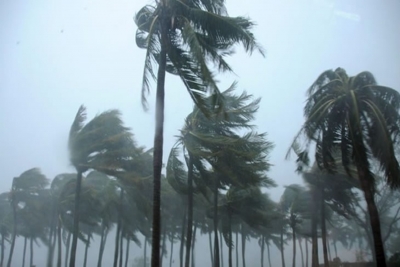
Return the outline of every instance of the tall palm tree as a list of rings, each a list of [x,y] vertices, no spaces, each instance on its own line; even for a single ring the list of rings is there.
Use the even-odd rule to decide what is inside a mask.
[[[164,115],[165,75],[167,71],[175,75],[179,75],[193,100],[205,113],[209,107],[204,104],[204,93],[211,91],[218,94],[213,104],[222,109],[222,104],[217,84],[212,71],[208,66],[208,62],[215,63],[219,71],[231,71],[229,64],[225,61],[224,57],[232,53],[232,46],[240,42],[248,53],[257,50],[263,54],[262,48],[258,45],[251,31],[254,23],[243,17],[232,18],[227,16],[224,0],[213,1],[205,0],[191,0],[187,1],[169,0],[161,0],[152,5],[147,5],[140,10],[134,19],[138,27],[136,38],[136,43],[141,48],[146,49],[146,53],[142,92],[142,102],[146,108],[146,96],[149,90],[149,81],[150,77],[156,78],[152,66],[154,61],[158,62],[156,105],[156,122],[154,142],[154,192],[152,267],[159,267],[160,217],[160,183],[162,163],[163,131]]]
[[[302,137],[306,140],[301,156],[302,159],[307,153],[312,141],[317,142],[318,146],[316,158],[318,164],[328,170],[334,172],[336,165],[333,160],[334,147],[340,146],[341,156],[341,163],[347,171],[353,162],[357,169],[359,182],[366,201],[373,235],[376,259],[378,266],[386,266],[386,262],[381,232],[379,215],[374,199],[374,182],[375,178],[371,170],[371,160],[377,161],[388,184],[393,188],[398,188],[400,184],[400,168],[393,148],[398,139],[400,128],[400,94],[394,89],[378,85],[373,75],[369,72],[362,72],[350,78],[343,69],[338,68],[334,71],[329,70],[322,73],[307,91],[308,98],[304,110],[306,121],[295,139],[294,144],[302,144]]]
[[[77,171],[77,177],[75,195],[75,200],[73,228],[73,235],[69,266],[74,267],[76,254],[79,226],[79,210],[82,180],[83,173],[90,169],[102,171],[112,171],[121,168],[122,161],[131,155],[133,143],[129,129],[123,126],[119,111],[115,110],[106,111],[98,115],[89,122],[85,124],[86,116],[86,110],[84,106],[81,106],[76,115],[70,130],[69,139],[69,143],[70,161]]]

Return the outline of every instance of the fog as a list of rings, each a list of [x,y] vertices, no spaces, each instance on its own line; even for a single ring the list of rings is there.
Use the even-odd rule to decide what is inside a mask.
[[[3,0],[0,4],[0,149],[1,180],[0,192],[10,192],[14,178],[29,169],[38,167],[49,180],[59,174],[77,172],[70,162],[68,147],[69,131],[78,109],[83,103],[86,107],[88,120],[109,109],[118,109],[126,126],[130,128],[138,145],[153,148],[155,121],[155,95],[156,83],[152,83],[152,89],[148,98],[149,110],[144,112],[141,102],[141,90],[145,51],[138,48],[135,42],[136,25],[133,17],[143,6],[154,2],[141,0],[129,1],[78,0],[62,1],[38,0],[33,1]],[[342,67],[350,77],[364,71],[372,72],[379,84],[400,90],[400,29],[400,0],[300,0],[262,1],[250,0],[245,1],[226,1],[229,16],[248,16],[255,22],[254,35],[267,52],[265,58],[255,52],[250,56],[240,47],[235,47],[235,53],[227,59],[235,74],[218,74],[219,86],[223,91],[237,80],[237,93],[244,91],[261,100],[254,122],[259,133],[267,133],[267,140],[275,144],[267,159],[272,165],[268,173],[278,186],[264,190],[274,202],[279,202],[286,186],[293,184],[305,185],[301,175],[296,173],[295,157],[284,159],[295,136],[304,122],[303,111],[306,99],[306,91],[323,71]],[[173,146],[186,117],[194,109],[192,100],[178,77],[167,74],[166,81],[164,141],[163,164],[167,163],[169,152]],[[197,266],[211,266],[207,236],[198,234],[194,253]],[[260,247],[255,238],[247,243],[246,252],[247,266],[260,266]],[[109,234],[102,266],[113,266],[115,227]],[[39,241],[35,248],[34,264],[45,267],[48,247]],[[87,266],[96,266],[100,236],[95,234],[90,246]],[[23,238],[17,237],[12,266],[20,266],[22,262]],[[355,251],[338,244],[338,253],[342,260],[355,261]],[[272,266],[281,266],[280,249],[271,244]],[[292,244],[290,240],[285,246],[286,265],[292,265]],[[131,242],[130,260],[143,255],[143,250]],[[84,252],[84,244],[78,241],[77,266],[81,266]],[[179,266],[179,241],[173,256],[175,266]],[[224,265],[228,266],[228,248],[224,246]],[[5,263],[8,258],[9,243],[5,244]],[[301,266],[301,257],[297,246],[297,266]],[[320,244],[319,259],[323,263],[322,248]],[[169,255],[164,260],[164,266],[169,266]],[[150,257],[151,250],[149,245],[146,256]],[[138,234],[142,244],[144,235]]]

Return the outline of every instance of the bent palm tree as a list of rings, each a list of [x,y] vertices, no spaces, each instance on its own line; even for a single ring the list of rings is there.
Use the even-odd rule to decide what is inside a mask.
[[[83,173],[90,169],[101,171],[111,171],[119,169],[127,157],[129,157],[133,146],[133,142],[128,128],[124,127],[120,115],[119,111],[115,110],[106,111],[98,115],[85,125],[84,124],[86,117],[86,110],[84,106],[80,106],[70,130],[69,141],[70,161],[77,171],[77,177],[75,195],[75,200],[73,230],[73,238],[72,242],[69,267],[75,267],[75,261],[79,228],[79,206]]]
[[[142,91],[142,104],[147,108],[146,96],[149,90],[149,77],[156,78],[153,69],[153,61],[158,62],[156,105],[156,122],[154,142],[154,180],[152,258],[152,267],[159,267],[160,241],[160,195],[163,139],[165,75],[167,71],[175,75],[179,75],[193,100],[205,113],[209,107],[204,104],[204,97],[207,92],[216,92],[213,107],[222,108],[221,98],[214,75],[208,66],[208,62],[215,63],[220,71],[232,71],[229,65],[223,57],[232,53],[232,46],[237,43],[242,43],[246,51],[251,52],[257,49],[263,54],[261,47],[257,44],[251,30],[254,24],[249,19],[242,17],[231,18],[227,16],[224,1],[194,0],[185,1],[171,0],[156,1],[155,6],[147,5],[140,10],[134,19],[138,27],[136,41],[138,47],[148,50],[146,52]]]
[[[304,112],[306,121],[294,141],[292,148],[301,142],[302,136],[307,140],[299,158],[305,159],[312,140],[318,144],[316,158],[318,165],[334,173],[336,168],[333,156],[335,148],[339,146],[341,153],[341,163],[350,175],[349,166],[353,163],[357,169],[359,182],[366,201],[373,235],[376,259],[378,266],[386,266],[385,254],[382,241],[379,216],[374,199],[375,179],[370,167],[370,160],[376,160],[379,164],[387,183],[393,188],[400,188],[400,168],[394,152],[393,145],[398,139],[400,120],[399,110],[400,106],[400,94],[393,89],[382,86],[378,86],[373,75],[368,72],[363,72],[353,77],[349,77],[343,69],[339,68],[334,71],[328,70],[321,74],[308,91],[308,97]]]

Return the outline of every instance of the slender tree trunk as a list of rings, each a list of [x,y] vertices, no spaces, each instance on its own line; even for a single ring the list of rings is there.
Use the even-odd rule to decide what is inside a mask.
[[[65,265],[63,266],[67,267],[68,265],[68,261],[70,249],[71,237],[72,235],[70,231],[68,234],[66,245],[66,250],[65,261]]]
[[[191,263],[191,267],[195,267],[195,248],[196,238],[197,226],[195,223],[194,228],[192,242],[192,247],[191,251],[192,251]]]
[[[33,244],[33,240],[31,237],[30,242],[30,267],[33,266],[33,259],[34,253]]]
[[[170,263],[169,267],[172,267],[173,253],[174,242],[172,241],[174,241],[173,237],[171,237],[170,250]]]
[[[210,255],[211,259],[211,266],[214,266],[214,261],[213,250],[212,241],[212,237],[211,230],[208,232],[209,240]]]
[[[156,108],[156,122],[154,142],[153,171],[154,180],[153,189],[153,204],[152,237],[152,246],[151,267],[160,267],[160,236],[161,218],[160,214],[161,200],[161,175],[162,167],[163,145],[164,110],[165,86],[166,62],[167,29],[167,22],[165,19],[166,15],[163,13],[166,11],[161,11],[160,18],[161,24],[161,41],[160,39],[161,46],[159,58],[159,65],[157,79]]]
[[[325,267],[329,267],[328,253],[327,246],[327,236],[326,225],[325,206],[325,201],[324,188],[322,188],[321,193],[320,201],[321,207],[320,205],[321,219],[321,223],[322,243],[323,247],[324,265]]]
[[[386,267],[386,261],[383,242],[382,243],[382,238],[380,222],[379,214],[375,203],[374,196],[372,189],[373,188],[368,180],[367,173],[362,166],[358,166],[361,164],[357,164],[357,168],[359,176],[359,180],[362,188],[367,205],[368,215],[369,213],[370,224],[372,231],[373,238],[374,242],[374,247],[376,262],[377,266],[382,267]]]
[[[26,266],[25,265],[26,248],[27,246],[27,237],[24,237],[24,241],[23,254],[22,263],[22,267]]]
[[[236,240],[235,244],[236,243],[235,247],[236,253],[236,267],[239,267],[239,249],[238,251],[239,243],[239,235],[237,230],[236,233]]]
[[[124,240],[123,235],[123,230],[121,230],[120,243],[120,247],[119,245],[120,250],[119,261],[119,267],[123,267],[123,238]]]
[[[86,267],[87,265],[87,258],[89,245],[90,239],[90,234],[88,234],[87,237],[87,243],[85,245],[84,260],[84,262],[83,267]]]
[[[242,267],[246,267],[245,254],[246,239],[246,235],[243,224],[241,226],[241,230],[242,246]]]
[[[144,245],[145,243],[144,250],[144,267],[147,267],[147,237],[145,237],[145,240]]]
[[[292,227],[292,231],[293,247],[293,254],[292,267],[296,267],[296,234],[295,227]]]
[[[264,257],[265,243],[264,236],[262,236],[261,239],[261,267],[264,267]]]
[[[126,243],[125,261],[125,265],[123,266],[128,267],[129,256],[130,240],[131,239],[127,238]]]
[[[327,247],[328,251],[329,261],[332,262],[331,251],[329,239],[327,241]]]
[[[57,230],[58,240],[58,248],[57,263],[57,267],[61,267],[62,265],[62,234],[61,236],[62,223],[60,218],[58,218],[58,226]]]
[[[187,225],[186,246],[185,263],[185,267],[189,267],[190,266],[191,244],[192,239],[193,219],[193,160],[191,155],[189,152],[188,171],[188,214]]]
[[[106,229],[104,224],[102,224],[101,237],[99,250],[98,259],[97,267],[101,267],[102,265],[102,259],[104,242],[102,241],[104,241],[104,237]]]
[[[166,237],[167,235],[166,230],[166,226],[164,226],[164,229],[162,235],[162,244],[161,248],[160,261],[160,267],[162,267],[164,254],[166,245]]]
[[[318,204],[318,199],[317,192],[315,188],[313,188],[312,191],[312,199],[313,197],[312,206],[311,210],[312,209],[311,227],[312,237],[312,267],[319,267],[318,250],[318,246],[317,227],[317,218],[318,208],[316,204],[317,202]]]
[[[228,224],[229,230],[228,228],[229,233],[229,237],[228,252],[228,265],[229,267],[233,267],[232,256],[232,248],[233,244],[232,233],[232,226],[231,217],[231,213],[232,212],[228,211]]]
[[[3,231],[2,233],[1,242],[1,252],[0,267],[3,267],[4,259],[5,241],[4,243],[5,239],[5,235]]]
[[[308,238],[305,238],[305,242],[306,256],[306,262],[305,266],[308,267],[309,265],[308,266],[309,261],[309,257],[308,244]]]
[[[223,240],[222,233],[223,232],[219,231],[220,248],[220,255],[221,267],[224,267],[224,263],[223,248],[223,242],[224,244]]]
[[[218,189],[219,181],[220,180],[216,179],[214,187],[214,219],[213,217],[214,224],[214,267],[220,267],[220,256],[219,251],[218,232]]]
[[[180,261],[180,267],[183,267],[183,264],[184,248],[185,235],[186,229],[186,212],[185,210],[183,217],[182,227],[181,232],[180,249],[179,257]]]
[[[336,239],[333,243],[335,252],[335,256],[337,259],[338,255],[337,252]]]
[[[7,264],[7,267],[11,267],[11,264],[14,250],[15,244],[16,235],[17,227],[17,221],[16,208],[16,204],[14,198],[12,203],[13,217],[13,227],[11,243],[10,249],[9,256]]]
[[[304,267],[304,257],[303,253],[302,242],[301,243],[302,239],[303,238],[298,238],[298,242],[301,254],[302,266],[303,267]]]
[[[285,267],[285,263],[284,250],[283,233],[284,225],[282,221],[280,236],[280,249],[281,255],[282,267]]]
[[[74,211],[73,216],[74,214],[73,229],[72,245],[71,247],[70,258],[69,267],[75,267],[75,263],[77,246],[78,237],[79,229],[79,217],[80,197],[81,193],[82,175],[82,171],[78,170],[77,177],[75,195],[75,204]]]
[[[123,199],[123,194],[124,192],[122,188],[121,187],[120,198],[120,204],[118,212],[118,220],[116,234],[115,243],[114,260],[113,267],[117,267],[118,263],[119,250],[120,242],[122,228],[122,221],[121,214],[122,210],[121,210]]]
[[[270,247],[268,241],[267,243],[267,251],[268,257],[269,267],[272,267],[270,253]]]
[[[52,241],[54,237],[56,230],[55,219],[56,215],[52,216],[50,224],[49,242],[49,246],[47,258],[47,267],[51,267],[53,264],[54,248],[52,245],[53,242]]]

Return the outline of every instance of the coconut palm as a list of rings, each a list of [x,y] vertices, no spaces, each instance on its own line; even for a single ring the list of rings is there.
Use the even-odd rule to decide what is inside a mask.
[[[69,266],[74,267],[76,254],[79,226],[79,209],[81,193],[82,178],[82,174],[90,169],[101,171],[112,171],[120,168],[122,164],[121,161],[130,156],[133,144],[130,133],[128,128],[124,127],[120,115],[119,111],[115,110],[106,111],[98,115],[89,122],[85,124],[86,116],[86,110],[84,106],[80,106],[70,130],[69,139],[69,143],[70,161],[77,171],[77,177],[75,195],[74,219],[73,224],[73,235]]]
[[[13,227],[11,243],[8,262],[7,263],[7,267],[10,267],[11,265],[17,233],[17,228],[20,223],[17,219],[17,215],[21,209],[20,203],[24,203],[23,207],[27,206],[27,203],[37,198],[39,192],[45,188],[48,184],[48,180],[41,172],[39,168],[34,168],[24,172],[18,177],[13,178],[11,194],[10,198],[13,215]]]
[[[231,71],[229,64],[225,61],[224,57],[232,53],[232,46],[237,43],[242,43],[246,51],[251,52],[257,50],[263,53],[262,48],[257,44],[254,36],[251,31],[254,23],[243,17],[232,18],[227,16],[225,5],[223,0],[214,1],[202,0],[179,1],[175,0],[169,1],[158,1],[153,5],[147,5],[141,9],[135,17],[135,21],[138,27],[136,38],[137,45],[146,50],[145,66],[143,78],[142,95],[142,102],[146,107],[146,96],[149,90],[149,81],[150,77],[156,78],[153,69],[153,62],[157,61],[159,66],[157,75],[156,117],[156,127],[154,143],[154,199],[153,226],[152,267],[159,266],[160,216],[160,182],[162,162],[163,131],[164,113],[165,75],[167,71],[175,75],[179,75],[193,100],[205,113],[208,107],[204,105],[204,92],[215,92],[218,97],[219,92],[213,72],[209,67],[209,62],[217,65],[219,71]],[[222,109],[221,99],[216,98],[213,104]]]
[[[393,188],[400,187],[400,168],[393,148],[400,131],[400,117],[399,113],[400,105],[400,94],[393,89],[378,85],[373,75],[369,72],[362,72],[350,78],[343,69],[339,68],[334,71],[330,70],[323,72],[312,85],[308,91],[308,97],[304,112],[306,121],[295,139],[295,143],[301,143],[302,136],[306,139],[303,155],[307,154],[311,141],[317,141],[321,147],[320,152],[316,158],[319,165],[330,171],[335,171],[335,165],[332,160],[333,149],[339,144],[342,158],[341,163],[348,171],[348,166],[354,162],[358,172],[358,177],[367,205],[373,235],[376,258],[378,266],[386,266],[385,254],[382,239],[379,216],[374,199],[374,182],[375,178],[371,170],[371,160],[377,161],[387,182]]]

